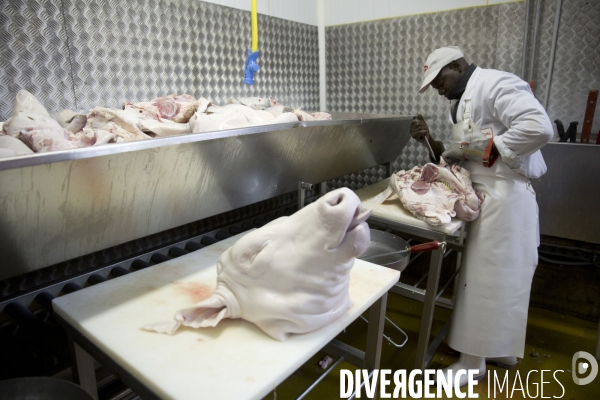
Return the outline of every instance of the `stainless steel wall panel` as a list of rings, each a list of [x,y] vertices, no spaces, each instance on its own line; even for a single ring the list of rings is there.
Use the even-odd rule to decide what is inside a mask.
[[[504,4],[498,5],[498,21],[494,68],[512,73],[521,77],[523,42],[524,28],[526,9],[526,1],[514,3]]]
[[[542,1],[541,8],[541,12],[537,45],[535,55],[535,61],[533,79],[535,81],[534,92],[537,99],[543,103],[546,86],[549,57],[550,59],[553,32],[556,8],[556,0],[536,0]],[[548,101],[554,101],[554,99]]]
[[[21,89],[26,89],[35,94],[41,102],[51,109],[73,108],[75,104],[71,75],[69,55],[60,0],[48,1],[0,1],[0,121],[6,120],[12,111],[15,95]]]
[[[98,1],[90,0],[64,0],[67,5],[67,31],[72,47],[74,80],[78,91],[78,105],[84,109],[99,105],[118,107],[122,101],[141,101],[172,93],[189,93],[197,97],[206,97],[221,105],[231,97],[274,95],[282,103],[314,110],[318,107],[318,63],[317,28],[311,26],[262,15],[259,16],[259,64],[262,68],[255,76],[255,86],[242,84],[243,68],[251,39],[250,14],[245,11],[199,1],[171,0]]]
[[[4,237],[0,252],[4,265],[0,270],[0,280],[44,267],[219,214],[296,190],[299,181],[318,183],[393,160],[409,140],[410,117],[396,117],[383,120],[320,121],[249,128],[71,150],[0,160],[0,236]]]
[[[11,0],[0,5],[0,122],[9,117],[16,93],[23,88],[32,91],[51,112],[66,108],[89,109],[96,106],[119,107],[122,101],[142,101],[173,93],[185,93],[208,98],[219,104],[225,103],[230,97],[259,96],[274,96],[280,103],[311,110],[318,110],[318,36],[317,27],[259,14],[259,63],[261,70],[256,74],[254,86],[242,84],[243,69],[248,49],[251,45],[251,25],[249,12],[206,2],[189,0],[133,0],[128,2],[91,0],[63,0],[22,2]]]
[[[600,26],[598,22],[600,18],[600,2],[585,0],[570,0],[562,2],[561,14],[553,72],[547,109],[548,115],[552,121],[559,119],[566,123],[573,121],[579,121],[578,128],[581,132],[585,110],[588,91],[600,88]],[[535,82],[534,94],[542,103],[546,93],[547,75],[553,35],[556,9],[556,0],[537,0],[532,2],[541,1],[540,30],[538,36],[533,78]],[[597,133],[600,128],[600,104],[597,104],[596,115],[592,130]],[[533,31],[531,32],[528,47],[531,51]],[[534,16],[532,12],[530,26],[533,26]],[[530,64],[530,57],[526,63]]]
[[[600,209],[597,202],[600,197],[600,182],[597,171],[600,170],[600,146],[574,144],[568,143],[552,143],[541,149],[548,166],[548,172],[539,179],[531,181],[537,194],[537,200],[539,208],[541,234],[594,243],[600,243]]]
[[[63,0],[65,11],[65,23],[70,45],[74,84],[77,89],[77,104],[79,108],[88,109],[98,106],[119,107],[122,101],[147,101],[162,94],[194,92],[195,79],[200,76],[200,59],[194,60],[195,50],[203,42],[202,33],[191,24],[199,10],[201,2],[179,2],[134,0],[125,2],[115,1]]]
[[[451,127],[448,122],[448,102],[432,91],[422,94],[418,93],[422,78],[422,68],[428,54],[436,48],[447,45],[457,45],[461,47],[468,60],[482,67],[494,68],[500,55],[497,50],[499,15],[501,9],[504,19],[510,18],[512,10],[508,4],[504,7],[482,7],[328,27],[326,31],[327,53],[327,104],[329,111],[341,112],[393,113],[405,115],[415,115],[419,112],[432,117],[428,122],[432,133],[449,145],[451,137]],[[411,140],[394,162],[394,170],[406,169],[428,161],[427,152],[424,146]],[[338,179],[337,184],[344,181],[352,182],[351,176]],[[368,170],[360,174],[367,177],[374,176]],[[510,46],[515,48],[514,39],[510,39]],[[379,175],[380,171],[376,169],[375,174]],[[502,40],[507,41],[506,34]]]
[[[559,118],[565,123],[575,120],[579,121],[578,131],[582,129],[588,94],[589,90],[600,90],[600,1],[578,0],[563,1],[553,74],[547,111],[552,121]],[[600,103],[596,105],[595,118],[592,131],[596,133],[600,130]],[[539,99],[545,92],[545,85],[535,94]],[[554,25],[554,14],[546,24]]]
[[[437,47],[454,44],[462,48],[467,59],[482,67],[500,69],[520,75],[526,7],[526,2],[514,2],[488,7],[474,8],[327,27],[327,103],[330,111],[379,112],[413,115],[419,112],[432,116],[428,122],[433,135],[449,144],[452,131],[447,119],[449,104],[431,90],[421,95],[417,93],[422,77],[422,65],[428,53]],[[564,1],[563,6],[548,111],[551,120],[560,119],[567,123],[577,119],[581,130],[588,90],[600,88],[600,21],[600,2],[584,0]],[[541,100],[544,96],[546,77],[556,6],[556,0],[541,0],[542,4],[534,73],[536,97]],[[428,161],[426,148],[411,140],[394,163],[394,170],[406,169]],[[381,171],[375,170],[340,178],[331,184],[353,186],[363,177],[377,177]],[[533,22],[536,5],[534,0],[531,5],[530,27],[528,49],[532,48]],[[597,106],[593,133],[600,129],[600,102]],[[531,54],[527,53],[526,67],[529,65]]]

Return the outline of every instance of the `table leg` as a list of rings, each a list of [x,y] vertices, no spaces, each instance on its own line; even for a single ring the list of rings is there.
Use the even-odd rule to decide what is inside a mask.
[[[369,312],[366,349],[364,359],[364,364],[363,368],[372,371],[380,368],[381,352],[385,319],[385,315],[387,303],[387,293],[386,293],[370,307]],[[375,399],[379,399],[379,384],[377,384],[375,391]]]
[[[441,269],[443,257],[441,250],[436,250],[431,253],[431,258],[423,307],[423,310],[416,353],[414,369],[425,369],[428,360],[427,353],[432,324]]]
[[[371,306],[369,312],[366,349],[365,353],[364,368],[370,371],[380,367],[381,353],[387,301],[387,293],[386,293]]]
[[[72,362],[72,372],[74,381],[80,385],[85,390],[92,395],[94,399],[98,400],[97,384],[96,380],[94,363],[94,359],[72,339],[71,335],[69,335],[69,340]]]

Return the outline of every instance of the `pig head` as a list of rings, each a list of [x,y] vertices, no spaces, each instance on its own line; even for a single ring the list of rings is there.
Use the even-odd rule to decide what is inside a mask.
[[[195,328],[213,326],[225,318],[242,318],[255,324],[273,338],[283,341],[292,333],[306,333],[322,327],[341,316],[352,304],[348,294],[350,271],[356,257],[363,253],[369,245],[370,235],[366,221],[371,211],[361,213],[360,200],[351,190],[343,188],[329,193],[289,217],[282,217],[244,236],[222,254],[217,263],[217,286],[211,297],[188,308],[180,310],[175,315],[176,324],[170,323],[149,325],[143,328],[172,334],[181,324]]]

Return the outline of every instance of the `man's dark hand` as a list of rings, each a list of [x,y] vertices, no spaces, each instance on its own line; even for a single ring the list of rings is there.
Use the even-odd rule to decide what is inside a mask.
[[[411,136],[416,140],[421,143],[425,144],[425,140],[427,139],[431,141],[429,129],[427,124],[421,114],[418,114],[418,116],[414,117],[411,124],[410,129]]]

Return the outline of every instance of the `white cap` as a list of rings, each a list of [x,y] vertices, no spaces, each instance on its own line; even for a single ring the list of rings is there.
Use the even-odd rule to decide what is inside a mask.
[[[423,93],[429,87],[430,83],[434,80],[441,70],[444,67],[453,61],[464,57],[462,52],[457,46],[447,46],[435,50],[429,55],[423,68],[424,74],[424,80],[418,93]]]

